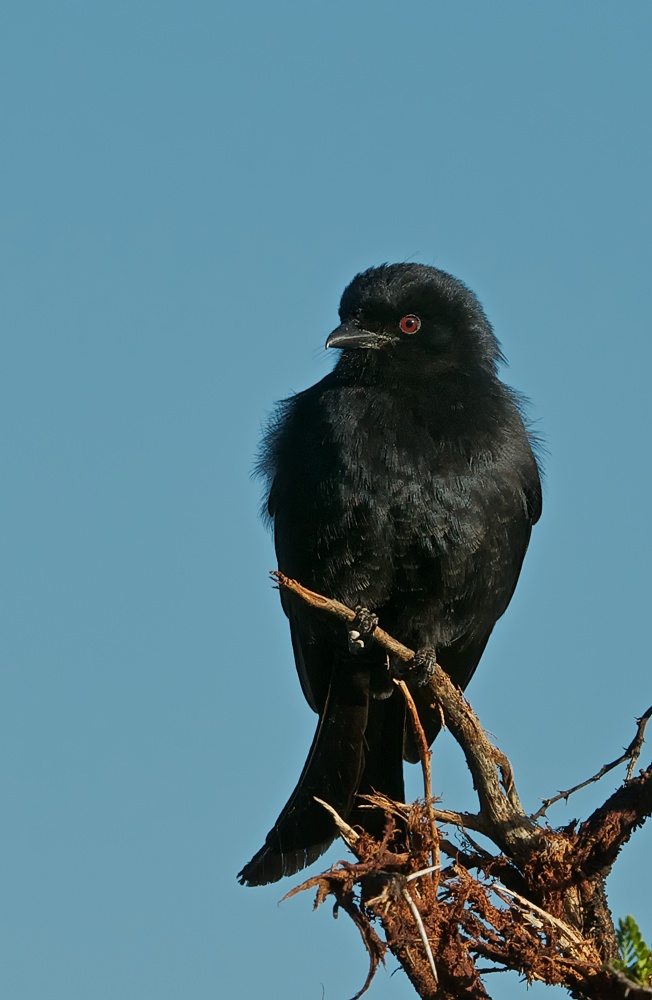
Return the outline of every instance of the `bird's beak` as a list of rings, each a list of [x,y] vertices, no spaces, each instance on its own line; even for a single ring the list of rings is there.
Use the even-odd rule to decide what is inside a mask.
[[[391,338],[382,333],[365,330],[351,323],[343,323],[330,334],[325,343],[325,348],[337,348],[345,350],[352,349],[378,349],[392,342]]]

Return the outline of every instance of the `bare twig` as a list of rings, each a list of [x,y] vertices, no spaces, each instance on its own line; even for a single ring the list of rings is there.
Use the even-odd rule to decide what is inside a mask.
[[[354,865],[339,869],[333,869],[329,872],[309,879],[291,890],[283,897],[284,901],[310,888],[317,888],[317,894],[314,906],[315,910],[330,895],[335,897],[337,907],[341,907],[353,921],[358,929],[369,957],[369,967],[366,979],[362,986],[351,1000],[358,1000],[367,991],[375,975],[379,964],[384,961],[384,955],[387,945],[382,942],[372,925],[354,898],[353,887],[355,883],[355,876],[352,872]]]
[[[406,879],[407,882],[413,881],[422,876],[428,874],[437,869],[441,869],[440,865],[437,866],[431,866],[427,868],[411,873]]]
[[[352,850],[360,839],[360,835],[356,832],[354,828],[344,821],[333,807],[328,803],[316,796],[313,796],[314,800],[330,813],[334,820],[336,826],[341,837]]]
[[[431,780],[431,772],[430,761],[431,755],[419,716],[417,708],[411,693],[404,680],[395,680],[394,682],[400,690],[405,700],[411,719],[419,754],[423,775],[424,795],[430,828],[432,849],[432,871],[438,871],[440,866],[439,842],[434,813]]]
[[[627,770],[626,776],[626,780],[631,780],[637,762],[641,752],[644,739],[645,728],[652,714],[652,706],[650,706],[646,712],[637,721],[638,725],[638,729],[633,741],[627,749],[627,753],[630,757],[630,763]]]
[[[444,809],[436,808],[434,811],[434,818],[441,823],[455,825],[463,831],[472,830],[479,833],[486,833],[486,827],[481,816],[477,814],[465,813],[461,813]]]
[[[573,944],[582,947],[585,943],[584,939],[572,928],[567,924],[546,911],[518,893],[497,882],[492,887],[497,894],[503,898],[505,894],[513,899],[523,908],[539,915],[562,932]]]
[[[420,914],[418,909],[406,887],[403,887],[402,892],[403,897],[409,908],[417,925],[418,931],[423,944],[435,983],[438,983],[438,976],[433,955],[425,928]]]
[[[293,593],[312,607],[331,614],[345,622],[350,623],[355,619],[356,615],[355,611],[335,599],[328,598],[304,587],[296,581],[277,571],[273,571],[269,574],[278,584],[280,588]],[[405,662],[411,662],[414,658],[414,652],[391,636],[377,625],[374,631],[374,640],[389,653]]]
[[[603,765],[596,774],[571,788],[560,792],[551,798],[543,799],[541,808],[530,817],[535,821],[542,817],[552,805],[561,800],[567,801],[571,795],[592,783],[599,781],[601,778],[627,760],[630,762],[626,774],[626,781],[631,780],[635,767],[640,755],[644,741],[644,734],[647,723],[652,715],[652,705],[637,721],[637,732],[630,744],[618,758],[610,763]]]

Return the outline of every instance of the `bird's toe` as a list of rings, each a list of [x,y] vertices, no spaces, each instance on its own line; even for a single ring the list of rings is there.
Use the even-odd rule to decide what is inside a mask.
[[[369,644],[373,639],[373,634],[378,624],[378,616],[365,607],[358,605],[355,610],[356,614],[355,619],[351,622],[351,626],[348,631],[348,646],[351,653],[358,653],[367,648]]]
[[[408,680],[417,687],[423,686],[429,682],[434,674],[437,663],[435,648],[426,645],[416,651],[413,659],[408,662],[395,660],[392,664],[392,672],[394,677],[399,680]]]

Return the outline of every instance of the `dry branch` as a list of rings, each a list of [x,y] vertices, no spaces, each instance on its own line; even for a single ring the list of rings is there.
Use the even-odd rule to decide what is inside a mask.
[[[646,725],[652,715],[652,706],[637,720],[637,731],[631,743],[617,759],[608,764],[603,765],[596,774],[569,789],[559,792],[553,797],[542,800],[542,807],[530,817],[535,821],[545,814],[550,806],[561,800],[567,801],[570,796],[576,792],[599,780],[609,772],[628,760],[629,764],[626,773],[627,782],[631,779],[642,749]]]
[[[637,734],[623,755],[588,780],[543,802],[543,807],[531,817],[525,813],[517,793],[510,761],[488,738],[472,708],[441,667],[437,666],[429,687],[430,705],[438,708],[465,756],[478,798],[479,812],[470,814],[434,807],[430,783],[430,755],[408,683],[395,681],[405,697],[419,749],[424,778],[424,801],[409,806],[375,795],[366,797],[370,804],[385,810],[386,826],[381,840],[353,829],[326,804],[342,836],[357,860],[352,864],[342,862],[324,874],[308,880],[287,895],[316,886],[316,906],[330,896],[352,917],[362,936],[370,958],[369,976],[358,996],[366,990],[387,947],[394,953],[421,998],[489,1000],[480,974],[506,969],[516,970],[528,980],[564,986],[579,1000],[637,1000],[652,996],[652,989],[636,984],[609,964],[618,951],[603,882],[623,844],[652,812],[652,767],[632,779],[652,707],[638,721]],[[580,826],[553,829],[538,822],[550,805],[603,776],[627,759],[630,763],[624,784]],[[310,591],[279,573],[274,574],[277,583],[319,611],[333,615],[350,624],[357,613],[341,603]],[[410,663],[415,653],[377,626],[373,640],[391,656]],[[467,841],[468,849],[459,849],[443,838],[436,822],[457,826]],[[398,854],[392,846],[397,821],[408,830],[408,850]],[[499,849],[494,855],[474,843],[467,831],[482,833]],[[477,958],[490,959],[496,967],[479,969]],[[378,937],[373,923],[382,925],[386,944]],[[440,859],[442,851],[451,860],[444,869]]]

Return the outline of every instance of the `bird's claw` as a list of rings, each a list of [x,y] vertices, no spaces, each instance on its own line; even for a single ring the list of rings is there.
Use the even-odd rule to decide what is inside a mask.
[[[378,616],[373,613],[369,609],[359,605],[355,608],[356,614],[356,618],[351,622],[351,626],[348,632],[348,644],[349,652],[353,654],[362,652],[373,638],[373,634],[378,624]]]
[[[417,650],[412,660],[408,662],[395,660],[392,664],[392,675],[398,680],[409,680],[413,685],[420,687],[428,683],[434,674],[437,665],[436,652],[433,647],[426,646]]]

